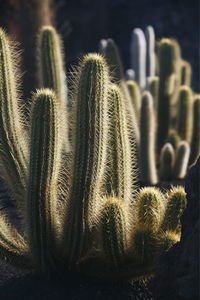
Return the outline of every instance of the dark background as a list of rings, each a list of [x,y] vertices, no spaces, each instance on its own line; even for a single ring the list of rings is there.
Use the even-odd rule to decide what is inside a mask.
[[[157,38],[166,37],[172,37],[177,39],[181,46],[183,58],[187,60],[192,64],[193,72],[193,87],[196,91],[200,91],[199,84],[200,83],[199,76],[199,28],[200,24],[199,19],[199,0],[64,0],[57,0],[56,3],[57,26],[65,41],[66,59],[69,63],[73,62],[76,58],[84,53],[98,50],[98,43],[101,38],[113,38],[117,43],[120,49],[125,68],[129,68],[129,49],[131,32],[133,28],[138,27],[145,29],[146,26],[151,25],[154,27]]]

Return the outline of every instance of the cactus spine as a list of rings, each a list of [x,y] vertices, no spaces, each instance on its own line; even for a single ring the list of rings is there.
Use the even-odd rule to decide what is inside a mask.
[[[19,207],[23,206],[24,200],[24,194],[26,187],[27,163],[27,135],[23,127],[22,112],[19,103],[19,97],[17,91],[17,86],[15,80],[17,74],[16,69],[13,65],[12,59],[13,55],[11,49],[10,43],[6,35],[2,29],[0,29],[0,105],[0,154],[0,163],[4,172],[3,176],[12,192],[14,198],[18,201],[17,203]]]
[[[95,215],[96,209],[97,193],[101,195],[101,183],[103,183],[107,150],[107,138],[108,132],[107,127],[109,106],[108,99],[108,68],[106,62],[100,55],[94,54],[90,54],[83,59],[79,69],[77,91],[75,100],[77,106],[75,123],[74,142],[74,164],[72,172],[73,176],[73,182],[70,193],[70,220],[66,227],[65,242],[66,255],[73,264],[87,248],[87,236],[92,224],[92,220]]]
[[[155,58],[156,60],[155,53],[155,34],[154,30],[152,26],[147,26],[145,33],[147,49],[146,62],[146,73],[147,77],[150,77],[155,76],[156,67],[156,63]]]
[[[192,111],[193,97],[192,92],[190,88],[186,86],[182,86],[180,89],[179,94],[179,98],[178,102],[179,106],[178,123],[177,127],[178,129],[178,133],[181,138],[182,139],[190,143],[191,142],[192,134],[192,125],[193,127],[192,116],[193,118]]]
[[[142,99],[142,103],[140,123],[140,129],[141,133],[140,142],[140,149],[139,153],[140,163],[140,181],[151,184],[155,184],[158,182],[156,166],[155,147],[155,137],[156,131],[155,117],[153,103],[153,98],[149,92],[144,92]]]
[[[57,208],[56,203],[58,195],[57,190],[59,169],[60,165],[61,153],[58,119],[58,108],[56,96],[49,90],[43,90],[35,94],[32,112],[31,136],[30,153],[30,171],[28,183],[27,206],[27,214],[28,234],[31,252],[35,263],[40,266],[42,271],[46,271],[48,267],[52,262],[52,257],[55,250],[55,243],[54,239],[56,235],[57,219]]]
[[[137,28],[133,30],[131,38],[131,46],[130,50],[131,60],[131,67],[135,72],[135,78],[142,90],[143,89],[144,89],[146,85],[146,42],[144,34],[142,30],[138,28]]]

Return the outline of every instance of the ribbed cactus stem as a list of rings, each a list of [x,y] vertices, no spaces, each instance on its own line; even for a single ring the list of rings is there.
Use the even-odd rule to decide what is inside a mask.
[[[190,165],[195,163],[198,158],[200,154],[200,96],[198,96],[198,97],[194,99],[193,110],[193,132],[191,144],[191,152],[190,161]]]
[[[76,104],[75,118],[74,122],[75,126],[73,135],[74,139],[73,145],[74,149],[74,164],[71,171],[73,175],[72,182],[72,186],[70,192],[70,213],[66,217],[68,221],[65,230],[65,254],[68,260],[73,264],[79,258],[87,248],[88,233],[93,225],[93,216],[95,219],[98,198],[97,193],[100,197],[102,191],[102,187],[104,182],[107,154],[108,138],[108,114],[109,110],[108,87],[109,82],[108,69],[107,65],[103,57],[97,54],[90,54],[84,57],[80,65],[77,79],[75,100]]]
[[[156,66],[155,46],[155,34],[154,30],[152,26],[147,26],[146,30],[145,31],[146,43],[147,47],[146,64],[146,71],[147,77],[150,77],[155,76]]]
[[[177,149],[175,162],[174,169],[174,177],[177,178],[181,179],[185,177],[188,168],[188,164],[190,155],[190,146],[187,142],[183,141],[182,140],[179,144]]]
[[[160,179],[164,181],[170,181],[172,178],[173,171],[175,159],[175,152],[173,147],[170,143],[166,143],[163,147],[161,151],[160,158]]]
[[[135,71],[132,69],[127,69],[125,73],[125,77],[127,81],[130,80],[135,80]]]
[[[153,98],[154,106],[157,112],[158,101],[159,91],[159,78],[158,76],[154,76],[152,77],[148,77],[147,80],[147,88],[148,90],[151,94]]]
[[[103,209],[101,213],[102,242],[104,253],[107,260],[109,264],[117,269],[121,266],[124,260],[127,244],[127,228],[126,223],[125,212],[123,207],[118,199],[112,198],[108,198]]]
[[[142,230],[149,230],[152,232],[156,232],[159,228],[164,216],[164,208],[165,210],[164,201],[164,197],[162,193],[157,189],[153,187],[146,187],[141,189],[139,194],[138,197],[138,227]]]
[[[34,261],[38,268],[42,271],[46,271],[51,265],[53,255],[55,258],[55,239],[59,239],[57,230],[58,224],[57,206],[58,194],[58,179],[61,156],[61,150],[58,117],[58,112],[59,106],[55,94],[48,89],[39,91],[34,95],[32,112],[30,154],[29,179],[28,183],[27,206],[27,217],[28,235],[31,253]]]
[[[22,113],[19,102],[19,96],[17,91],[18,87],[15,80],[18,77],[16,69],[13,63],[16,59],[16,54],[12,53],[10,42],[4,31],[0,28],[0,146],[0,154],[1,174],[5,179],[14,197],[17,201],[18,206],[22,207],[24,203],[24,194],[26,189],[27,171],[27,134],[23,127]]]
[[[184,187],[173,187],[168,193],[168,199],[165,214],[162,225],[161,226],[161,230],[165,231],[176,232],[180,224],[180,218],[183,212],[186,207],[186,194],[183,188]]]
[[[192,90],[187,86],[182,86],[179,91],[179,98],[178,103],[179,107],[178,116],[178,123],[177,125],[178,133],[182,140],[184,140],[190,143],[192,138],[193,114],[192,110],[193,102],[193,97]]]
[[[137,28],[133,30],[131,38],[131,46],[130,50],[131,62],[131,67],[135,72],[135,79],[138,83],[142,90],[143,89],[144,89],[146,85],[146,41],[145,36],[143,32],[140,28]]]
[[[182,60],[181,63],[181,85],[185,85],[189,86],[191,85],[192,69],[190,63],[184,60]]]
[[[38,37],[37,45],[38,55],[38,66],[39,88],[49,88],[55,91],[58,97],[59,105],[61,106],[60,115],[61,122],[60,122],[63,136],[64,150],[68,152],[70,148],[69,141],[68,123],[67,102],[67,83],[66,79],[64,61],[64,57],[62,41],[55,28],[51,26],[43,26],[40,31]]]
[[[152,184],[156,184],[158,181],[156,166],[155,147],[155,143],[156,125],[154,108],[152,95],[148,92],[144,92],[142,99],[142,104],[140,122],[140,147],[139,154],[140,176],[140,181],[144,183]]]
[[[159,44],[158,49],[159,76],[160,81],[159,82],[159,86],[158,109],[158,125],[159,123],[158,132],[158,139],[157,137],[158,149],[160,150],[164,143],[167,137],[170,126],[172,111],[173,108],[172,103],[173,97],[174,97],[178,80],[178,76],[177,74],[179,70],[180,61],[180,57],[179,48],[176,42],[172,40],[168,39],[162,39]]]
[[[109,131],[110,147],[109,145],[110,152],[110,156],[109,160],[112,166],[108,171],[109,175],[108,175],[111,180],[112,191],[111,192],[119,198],[125,200],[127,204],[132,200],[134,191],[138,187],[136,186],[137,180],[137,171],[134,172],[132,171],[135,166],[136,162],[136,151],[134,153],[134,147],[132,147],[132,139],[131,132],[129,127],[126,109],[124,101],[123,96],[120,90],[116,85],[112,84],[109,88],[109,97],[112,103],[112,107],[110,111]],[[135,145],[134,145],[136,150],[136,144]]]
[[[131,80],[126,81],[126,82],[129,92],[132,101],[133,109],[134,107],[136,117],[138,122],[139,122],[140,116],[141,100],[141,94],[140,89],[138,85],[135,81]]]

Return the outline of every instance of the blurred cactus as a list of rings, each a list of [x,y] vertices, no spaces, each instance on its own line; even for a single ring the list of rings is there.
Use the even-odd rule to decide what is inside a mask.
[[[190,63],[184,60],[182,60],[181,63],[181,85],[185,85],[190,86],[191,82],[192,73],[192,69]]]
[[[191,145],[191,149],[190,164],[194,164],[198,158],[200,154],[200,96],[198,96],[194,99],[193,108],[193,131]]]
[[[140,122],[140,135],[141,133],[140,142],[139,155],[140,177],[140,181],[144,183],[155,184],[158,182],[157,172],[156,167],[156,160],[155,151],[156,143],[155,139],[156,135],[156,126],[155,115],[152,96],[149,92],[145,92],[142,97],[142,104]]]
[[[146,40],[144,34],[142,30],[138,28],[137,28],[133,30],[131,38],[131,46],[130,50],[131,60],[131,67],[135,72],[135,80],[143,90],[146,86]]]
[[[136,117],[139,123],[140,114],[141,104],[141,92],[138,85],[135,81],[131,80],[126,81],[126,82],[129,92],[132,102],[132,104],[136,114]]]
[[[135,73],[133,69],[127,69],[125,75],[127,81],[131,80],[135,80]]]
[[[168,181],[172,180],[173,175],[173,171],[175,159],[175,153],[174,149],[170,143],[166,143],[163,147],[161,151],[160,160],[160,179],[164,181]]]
[[[155,47],[155,34],[154,30],[152,26],[147,26],[145,33],[147,49],[146,62],[146,75],[147,77],[151,77],[155,76],[156,68],[156,64]]]
[[[189,160],[190,152],[190,148],[189,144],[185,141],[181,141],[183,142],[180,142],[177,148],[176,159],[174,167],[174,177],[177,178],[182,179],[185,177],[187,170]]]

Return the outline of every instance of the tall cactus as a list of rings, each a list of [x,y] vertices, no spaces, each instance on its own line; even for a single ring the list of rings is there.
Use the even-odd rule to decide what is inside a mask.
[[[152,26],[147,26],[146,30],[145,31],[146,43],[147,47],[146,64],[146,76],[149,77],[155,76],[156,68],[156,64],[155,47],[155,34],[154,30]]]
[[[101,195],[101,187],[103,183],[107,150],[107,139],[108,132],[107,127],[109,106],[108,99],[108,68],[106,62],[100,55],[94,54],[90,54],[84,58],[79,67],[79,74],[78,74],[75,99],[77,108],[75,114],[75,126],[73,135],[74,141],[73,145],[74,149],[74,165],[72,170],[73,178],[73,184],[70,193],[70,219],[68,214],[66,217],[69,221],[66,227],[65,242],[65,251],[69,261],[73,263],[85,251],[87,247],[88,232],[92,225],[93,217],[97,208],[97,192]]]
[[[53,261],[52,257],[55,250],[55,235],[59,232],[55,230],[58,225],[57,215],[58,179],[61,157],[61,139],[58,121],[59,107],[56,97],[50,90],[42,90],[34,95],[32,112],[31,133],[29,177],[28,181],[27,204],[27,220],[28,234],[31,252],[35,263],[40,266],[42,271],[46,271]]]
[[[192,69],[190,63],[184,60],[182,60],[181,63],[181,85],[185,85],[189,86],[191,85]]]
[[[130,136],[133,134],[130,129],[125,105],[123,95],[120,90],[116,85],[112,84],[109,88],[109,96],[112,106],[110,110],[109,127],[109,134],[110,146],[109,144],[110,155],[109,159],[111,166],[108,171],[108,176],[110,179],[112,188],[111,191],[118,199],[124,199],[128,204],[132,200],[134,191],[136,191],[137,185],[137,172],[132,172],[133,168],[136,168],[136,144],[132,143],[133,136]]]
[[[133,30],[131,38],[131,46],[130,50],[131,60],[131,67],[135,72],[135,79],[138,83],[142,90],[143,89],[144,89],[146,85],[146,40],[143,31],[139,28],[137,28]]]
[[[139,160],[140,170],[140,181],[151,184],[156,184],[158,181],[156,166],[155,147],[156,147],[155,142],[156,129],[156,125],[154,109],[153,98],[149,92],[145,92],[142,97],[142,103],[140,123],[140,130],[141,134],[140,141]]]
[[[158,111],[158,121],[159,125],[158,130],[158,140],[157,138],[158,145],[158,149],[160,150],[168,134],[170,127],[171,118],[172,112],[172,101],[175,93],[178,80],[178,76],[180,59],[179,47],[175,41],[168,39],[161,39],[158,48],[159,75],[160,81],[159,88]]]
[[[61,113],[60,117],[62,120],[62,124],[63,136],[65,136],[64,146],[64,150],[68,152],[70,148],[68,139],[69,139],[68,125],[67,106],[67,97],[68,99],[67,90],[67,84],[65,72],[63,48],[62,41],[56,30],[51,26],[45,26],[41,28],[38,37],[37,45],[38,59],[38,83],[40,88],[48,88],[53,89],[56,93],[58,97],[59,103],[61,107]]]
[[[13,65],[13,61],[14,54],[11,49],[10,42],[4,31],[0,28],[0,101],[0,154],[1,174],[5,179],[12,193],[13,197],[17,199],[17,203],[20,208],[24,203],[24,195],[26,188],[27,164],[28,147],[27,142],[28,138],[23,125],[22,111],[20,104],[18,90],[18,86],[15,80],[18,76],[16,67]]]
[[[191,89],[187,86],[182,86],[179,91],[179,95],[178,104],[179,108],[178,112],[177,129],[179,136],[184,140],[190,143],[191,141],[192,136],[192,132],[193,120],[192,121],[193,116],[192,111],[193,101],[193,97]]]
[[[139,123],[140,116],[141,102],[141,94],[140,89],[138,85],[135,81],[131,80],[126,81],[126,82],[129,92],[132,102],[133,107],[135,111],[135,113],[138,123]]]

